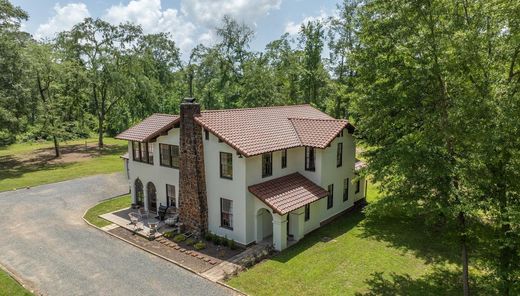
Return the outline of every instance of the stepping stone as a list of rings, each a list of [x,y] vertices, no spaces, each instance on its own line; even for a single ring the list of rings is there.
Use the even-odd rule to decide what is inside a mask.
[[[191,253],[192,258],[193,257],[197,257],[197,254],[193,253]]]
[[[174,247],[175,250],[179,250],[180,248],[178,245]]]
[[[182,248],[181,247],[180,252],[186,252],[186,249]]]
[[[208,262],[212,259],[206,257],[207,258],[202,259],[206,262]]]
[[[212,260],[208,263],[212,264],[210,265],[214,265],[218,262]]]
[[[189,254],[193,253],[191,251],[187,250],[185,253],[189,255]]]
[[[197,254],[197,258],[201,259],[205,259],[203,258],[205,257],[199,254],[198,256]]]

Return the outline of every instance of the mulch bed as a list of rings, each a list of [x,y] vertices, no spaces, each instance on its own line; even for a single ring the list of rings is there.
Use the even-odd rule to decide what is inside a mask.
[[[206,248],[201,250],[195,250],[195,248],[186,244],[183,242],[176,243],[171,239],[163,238],[185,249],[190,251],[194,251],[200,253],[205,256],[215,258],[213,259],[222,261],[227,260],[240,253],[244,251],[244,249],[238,248],[235,250],[231,250],[230,248],[222,246],[218,246],[209,241],[201,240],[206,244]]]
[[[193,251],[193,248],[188,249],[187,246],[182,246],[164,238],[151,241],[147,239],[121,227],[116,228],[108,231],[115,235],[133,243],[147,250],[151,251],[167,258],[191,269],[198,273],[206,271],[222,262],[222,260],[217,257],[213,257],[209,255],[201,253],[201,251]],[[241,250],[236,250],[232,252],[238,251],[239,254]]]

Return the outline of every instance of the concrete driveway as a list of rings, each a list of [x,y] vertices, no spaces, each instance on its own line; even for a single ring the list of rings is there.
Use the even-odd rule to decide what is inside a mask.
[[[46,295],[231,295],[232,291],[193,274],[175,265],[147,253],[87,225],[82,219],[84,211],[101,200],[128,192],[127,182],[120,173],[110,175],[100,175],[15,191],[0,193],[0,263],[23,278],[28,284]]]

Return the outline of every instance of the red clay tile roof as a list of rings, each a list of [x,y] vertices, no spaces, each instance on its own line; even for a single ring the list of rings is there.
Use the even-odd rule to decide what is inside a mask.
[[[344,120],[337,120],[309,105],[286,106],[219,110],[204,111],[196,120],[199,124],[213,133],[246,157],[279,150],[302,146],[310,146],[320,148],[325,148],[343,128],[350,124]]]
[[[121,139],[125,140],[142,142],[147,141],[156,137],[172,128],[179,120],[179,115],[159,114],[153,114],[134,126],[128,129],[116,136],[117,139]]]
[[[291,118],[289,120],[292,124],[303,146],[309,146],[319,148],[326,148],[332,140],[345,128],[349,125],[348,120],[324,119]]]
[[[299,173],[295,173],[250,186],[248,188],[250,192],[270,207],[278,214],[282,215],[325,197],[329,194],[327,191],[303,176]]]

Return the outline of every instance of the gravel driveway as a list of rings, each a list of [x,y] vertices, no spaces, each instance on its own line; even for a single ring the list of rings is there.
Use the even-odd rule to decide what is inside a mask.
[[[232,291],[193,274],[177,266],[138,249],[87,225],[82,219],[84,211],[102,199],[128,192],[127,182],[121,174],[94,176],[21,190],[0,193],[0,263],[21,277],[31,286],[36,288],[45,295],[231,295]]]

